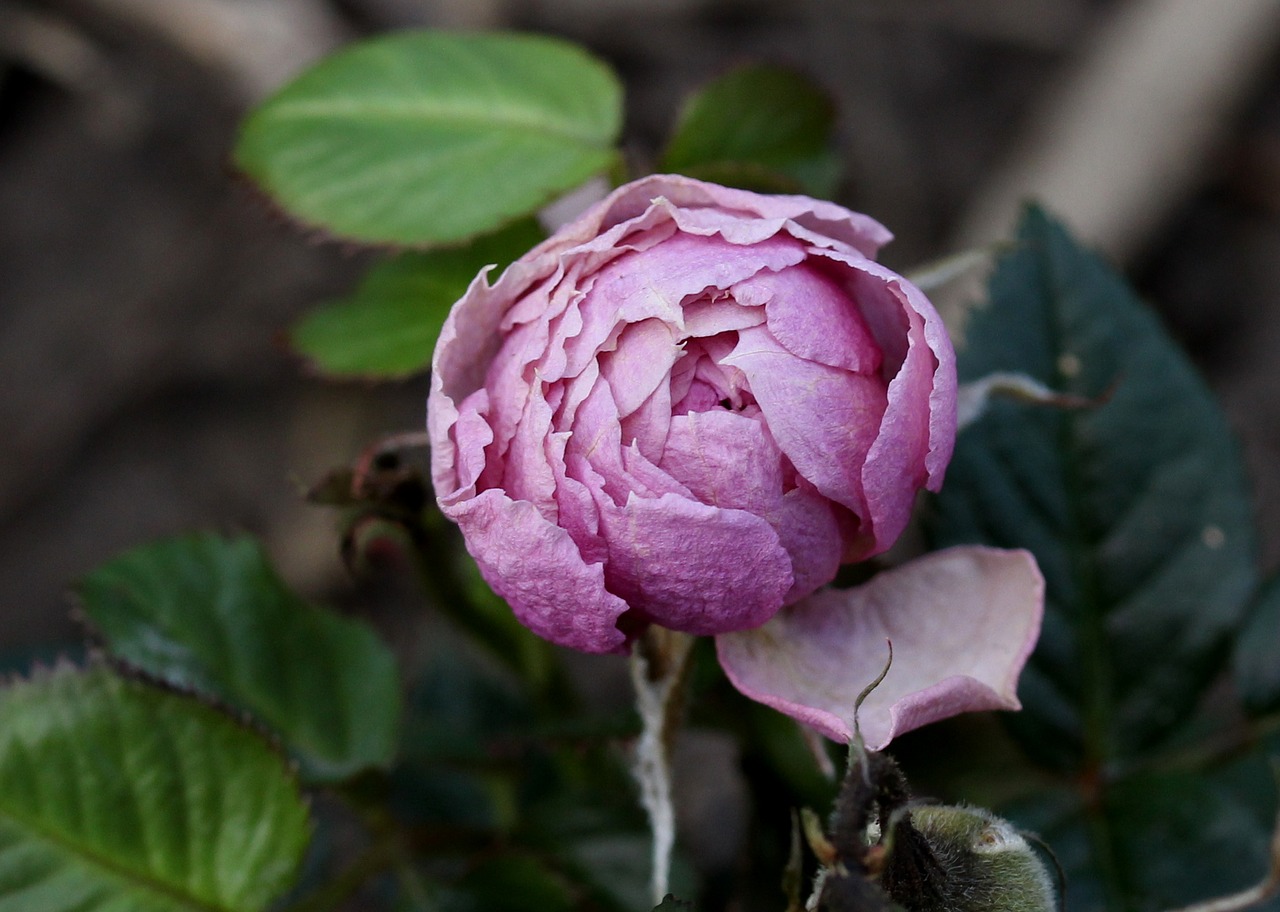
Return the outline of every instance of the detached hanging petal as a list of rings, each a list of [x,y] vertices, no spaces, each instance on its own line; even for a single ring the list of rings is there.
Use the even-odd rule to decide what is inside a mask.
[[[972,546],[941,550],[880,574],[861,587],[848,590],[824,589],[778,614],[761,628],[717,636],[718,657],[730,680],[743,694],[789,715],[840,742],[852,740],[855,699],[884,667],[888,654],[887,639],[893,643],[893,663],[882,683],[867,697],[857,716],[866,747],[877,751],[906,731],[967,711],[1020,708],[1016,695],[1017,679],[1039,633],[1043,607],[1044,581],[1030,553]]]

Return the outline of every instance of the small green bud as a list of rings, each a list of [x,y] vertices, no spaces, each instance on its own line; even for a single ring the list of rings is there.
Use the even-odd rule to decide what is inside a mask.
[[[907,886],[916,879],[895,877],[893,854],[882,876],[882,884],[892,899],[912,912],[1055,912],[1055,896],[1049,871],[1027,841],[1011,824],[981,808],[961,806],[912,806],[908,820],[930,848],[936,868],[931,874],[932,890],[914,890]]]

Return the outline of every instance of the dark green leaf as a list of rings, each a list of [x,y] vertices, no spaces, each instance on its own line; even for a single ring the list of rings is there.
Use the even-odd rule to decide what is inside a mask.
[[[1042,796],[1010,810],[1017,821],[1040,835],[1051,846],[1067,876],[1067,910],[1111,909],[1156,912],[1236,892],[1259,882],[1268,870],[1268,849],[1276,804],[1275,788],[1264,753],[1259,752],[1213,771],[1145,772],[1130,776],[1095,794],[1064,792]],[[1280,909],[1279,900],[1260,908]]]
[[[444,912],[568,912],[575,907],[567,884],[536,861],[526,856],[510,854],[489,859],[470,871],[446,896],[441,905]]]
[[[703,88],[686,103],[660,167],[664,170],[757,190],[801,190],[820,197],[832,196],[838,178],[839,161],[830,148],[834,121],[834,107],[826,92],[798,73],[774,66],[750,65],[736,68]]]
[[[460,761],[483,759],[492,756],[491,740],[511,740],[527,735],[533,723],[534,715],[527,689],[505,669],[495,667],[468,642],[438,631],[433,637],[439,645],[425,658],[423,674],[411,690],[404,728],[402,753],[407,757],[422,759]]]
[[[363,768],[387,764],[394,750],[400,706],[397,671],[391,654],[366,625],[308,605],[281,582],[258,544],[249,537],[228,539],[206,533],[177,538],[134,549],[96,570],[77,587],[86,614],[101,632],[113,654],[159,679],[215,696],[249,712],[278,732],[311,780],[341,779]]]
[[[1183,354],[1119,276],[1038,210],[1030,210],[1021,224],[1018,248],[1001,258],[991,284],[991,304],[975,314],[960,361],[962,378],[970,381],[996,371],[1018,371],[1070,396],[1109,398],[1097,407],[1069,410],[999,402],[961,435],[936,512],[932,535],[937,546],[974,541],[1033,550],[1047,579],[1047,610],[1041,640],[1022,680],[1023,712],[1012,718],[1027,750],[1042,760],[1067,769],[1134,756],[1163,739],[1186,717],[1221,664],[1255,581],[1251,508],[1237,447],[1218,405]]]
[[[1234,659],[1234,669],[1237,686],[1247,708],[1254,713],[1261,714],[1280,711],[1280,575],[1272,577],[1262,588],[1253,605],[1247,622],[1242,629],[1236,644]]]
[[[311,361],[321,373],[339,377],[399,378],[428,369],[438,334],[451,307],[485,265],[496,265],[499,272],[542,239],[542,232],[532,219],[522,220],[496,234],[480,238],[463,248],[439,250],[425,253],[407,252],[374,266],[352,296],[326,305],[300,319],[289,334],[292,346]]]
[[[529,213],[616,163],[614,144],[621,126],[621,88],[610,69],[575,45],[533,35],[405,32],[366,40],[319,62],[269,99],[246,119],[235,152],[235,163],[291,213],[306,223],[358,241],[407,245],[434,245],[462,241]]]
[[[0,692],[0,909],[39,912],[219,912],[251,912],[262,909],[291,884],[309,837],[308,811],[284,762],[257,734],[196,699],[119,677],[100,667],[81,673],[66,666]]]

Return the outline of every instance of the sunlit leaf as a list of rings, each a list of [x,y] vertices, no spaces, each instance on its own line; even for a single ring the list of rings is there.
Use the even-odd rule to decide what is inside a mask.
[[[245,120],[234,154],[236,164],[300,221],[358,241],[416,246],[457,242],[492,230],[539,207],[616,163],[615,143],[621,124],[621,88],[610,68],[573,44],[539,35],[399,32],[361,42],[321,61],[267,100]]]

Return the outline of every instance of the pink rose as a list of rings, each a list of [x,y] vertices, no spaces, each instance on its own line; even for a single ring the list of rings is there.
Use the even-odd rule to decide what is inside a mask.
[[[870,742],[963,708],[1016,705],[1014,682],[1039,627],[1040,579],[1028,555],[968,548],[933,556],[932,584],[909,564],[857,590],[820,592],[842,564],[880,554],[899,538],[920,488],[939,488],[957,433],[954,352],[938,314],[918,288],[871,259],[891,235],[874,219],[801,196],[765,196],[673,176],[656,176],[625,185],[512,265],[491,287],[482,273],[452,310],[435,351],[429,410],[433,478],[442,511],[458,525],[485,578],[530,629],[555,643],[592,652],[624,651],[646,624],[717,637],[721,660],[737,687],[835,737],[848,738],[852,699],[883,665],[885,633],[894,630],[895,666],[876,696],[885,698],[883,733],[862,728]],[[930,637],[954,646],[952,663],[931,661]],[[899,605],[895,573],[912,599]]]

